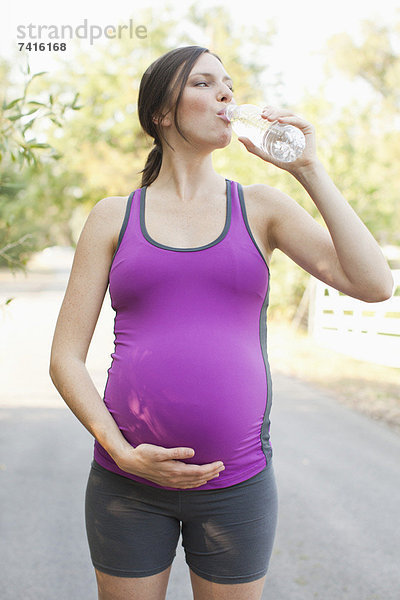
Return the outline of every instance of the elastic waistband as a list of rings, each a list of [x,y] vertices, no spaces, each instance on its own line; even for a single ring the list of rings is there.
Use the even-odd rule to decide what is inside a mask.
[[[176,494],[186,493],[191,494],[195,493],[205,495],[209,494],[214,495],[229,490],[250,486],[255,484],[266,477],[269,470],[273,468],[273,462],[271,458],[262,470],[248,479],[230,486],[219,488],[201,490],[191,489],[182,489],[172,490],[145,484],[119,474],[107,469],[101,465],[94,459],[91,464],[91,468],[105,475],[125,481],[134,486],[137,486],[150,492],[158,491],[163,493]]]

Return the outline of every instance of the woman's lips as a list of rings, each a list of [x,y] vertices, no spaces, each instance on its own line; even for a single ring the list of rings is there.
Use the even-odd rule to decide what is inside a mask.
[[[226,123],[230,123],[230,121],[227,117],[224,111],[217,113],[217,116],[223,119]]]

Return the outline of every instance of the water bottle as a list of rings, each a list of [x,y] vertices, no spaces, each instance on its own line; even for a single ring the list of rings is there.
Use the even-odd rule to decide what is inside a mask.
[[[254,144],[273,158],[282,162],[293,162],[302,154],[305,148],[305,139],[304,135],[300,129],[288,124],[282,124],[277,121],[271,123],[261,116],[262,109],[254,105],[248,104],[239,105],[231,103],[226,106],[225,115],[232,124],[232,128],[238,136],[249,138]]]

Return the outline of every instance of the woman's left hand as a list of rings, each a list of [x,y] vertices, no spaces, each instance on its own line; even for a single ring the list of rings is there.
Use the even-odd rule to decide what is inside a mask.
[[[294,161],[289,163],[280,161],[273,158],[252,143],[249,138],[240,136],[238,139],[246,148],[250,152],[258,156],[264,160],[289,172],[294,173],[311,165],[317,161],[315,131],[314,126],[302,118],[285,109],[281,109],[271,106],[265,106],[261,114],[263,118],[270,122],[278,121],[279,123],[292,125],[299,128],[304,133],[306,145],[302,154]]]

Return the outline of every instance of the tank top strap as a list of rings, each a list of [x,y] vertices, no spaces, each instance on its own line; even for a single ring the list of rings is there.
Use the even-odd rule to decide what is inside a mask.
[[[126,205],[123,222],[121,226],[116,248],[113,255],[111,263],[114,264],[114,259],[120,247],[121,243],[124,238],[130,237],[133,233],[136,217],[134,213],[135,211],[135,205],[138,203],[137,200],[138,191],[140,194],[140,187],[139,189],[132,191],[129,196]]]
[[[142,240],[142,235],[140,225],[140,217],[141,197],[143,189],[142,187],[135,189],[133,193],[130,224],[131,231],[131,235],[133,235],[137,241]]]
[[[253,246],[263,261],[269,273],[269,267],[258,245],[251,229],[247,214],[243,188],[239,182],[232,181],[232,219],[230,235],[235,237],[235,239],[248,244],[249,243]]]
[[[241,210],[240,204],[239,193],[241,186],[238,182],[234,181],[232,181],[232,206],[234,206],[236,220],[239,220],[239,223],[242,219]]]
[[[129,197],[128,203],[126,211],[128,215],[129,238],[133,237],[136,239],[141,239],[140,222],[140,212],[141,198],[142,188],[137,188],[136,190],[132,191]]]
[[[231,192],[232,214],[230,235],[236,237],[238,236],[247,240],[250,230],[247,218],[246,209],[244,201],[243,189],[241,184],[235,181],[231,181]]]

